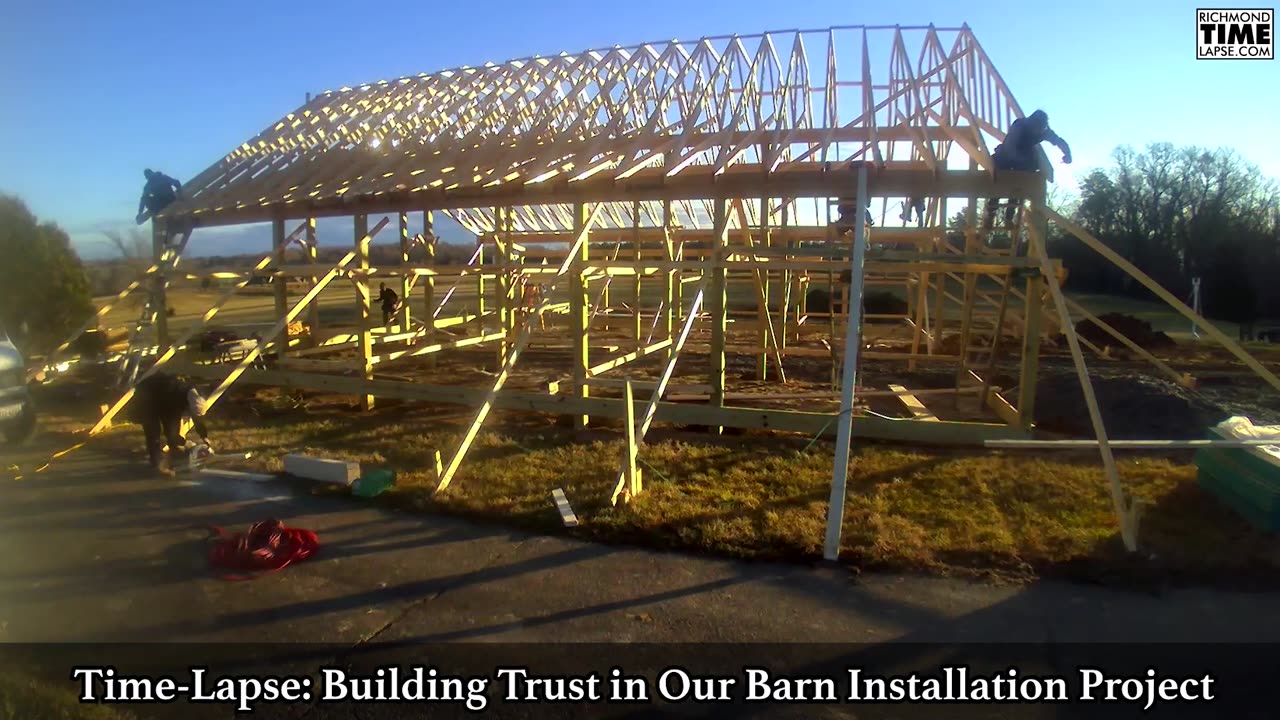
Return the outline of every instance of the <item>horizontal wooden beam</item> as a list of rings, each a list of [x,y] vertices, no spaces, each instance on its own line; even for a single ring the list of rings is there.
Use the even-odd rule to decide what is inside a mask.
[[[670,347],[673,341],[668,338],[588,368],[587,373],[588,378],[622,366],[638,359]]]
[[[397,191],[357,198],[342,197],[313,202],[290,202],[216,211],[205,208],[183,211],[178,220],[202,227],[263,222],[276,218],[293,219],[389,213],[408,211],[469,209],[499,206],[521,206],[584,203],[776,197],[802,198],[851,196],[855,173],[850,165],[826,165],[815,162],[810,166],[768,173],[762,165],[738,164],[717,175],[712,168],[692,166],[675,176],[666,176],[664,168],[643,171],[621,181],[602,173],[577,182],[554,181],[532,184],[504,184],[482,187],[463,187],[452,190],[426,189]],[[926,169],[884,168],[869,173],[868,184],[870,197],[954,197],[958,198],[1035,197],[1037,187],[1043,192],[1044,176],[1032,172],[1004,172],[994,178],[986,171],[953,170],[934,172]]]
[[[485,400],[488,390],[481,388],[433,385],[361,378],[261,370],[246,370],[240,379],[242,383],[316,391],[442,403],[475,407]],[[675,424],[794,432],[827,437],[835,434],[835,414],[752,408],[726,407],[659,402],[655,420]],[[893,420],[876,417],[857,417],[852,420],[856,437],[922,444],[980,446],[988,440],[1025,438],[1026,434],[1016,428],[998,424]],[[563,415],[585,415],[622,418],[625,407],[623,399],[563,396],[537,392],[503,389],[494,400],[496,409]],[[222,377],[217,368],[187,364],[180,371],[199,377]]]

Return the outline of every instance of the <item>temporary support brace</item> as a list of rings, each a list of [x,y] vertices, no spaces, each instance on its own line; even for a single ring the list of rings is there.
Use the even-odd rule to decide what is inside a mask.
[[[289,323],[294,321],[323,291],[326,286],[350,263],[360,255],[359,248],[363,247],[367,251],[369,241],[381,231],[389,222],[389,218],[383,218],[373,229],[367,232],[361,240],[356,243],[357,249],[349,252],[321,278],[255,346],[252,350],[243,357],[232,371],[207,398],[206,407],[211,408],[225,393],[229,388],[261,354],[263,347],[286,329]],[[364,257],[367,263],[367,253]]]
[[[671,348],[662,373],[653,392],[635,436],[636,445],[642,443],[657,413],[658,407],[672,377],[681,352],[698,317],[708,288],[713,281],[709,276],[704,278],[694,297],[677,340]],[[627,486],[627,462],[624,458],[624,466],[619,472],[611,498],[611,504],[615,505]]]
[[[531,326],[535,319],[549,305],[557,283],[564,277],[575,264],[579,264],[572,278],[581,278],[581,266],[578,262],[580,251],[585,253],[591,228],[604,205],[596,204],[588,214],[585,206],[578,205],[574,216],[582,221],[570,252],[555,274],[556,280],[544,290],[541,301],[534,311],[524,318],[510,351],[499,371],[491,388],[459,445],[441,474],[435,492],[439,493],[447,489],[493,406],[495,399],[507,380],[512,369],[527,345],[531,335]],[[582,384],[577,386],[585,398],[587,387],[583,376]],[[583,359],[585,359],[585,336],[584,338]]]
[[[858,351],[861,343],[862,299],[866,236],[862,210],[866,207],[867,189],[867,170],[865,164],[860,164],[857,175],[856,206],[858,210],[854,224],[850,282],[842,380],[841,407],[837,423],[837,437],[823,558],[832,561],[837,560],[841,545],[841,535],[850,449]]]
[[[185,336],[165,350],[151,367],[133,382],[117,401],[106,410],[98,422],[90,429],[89,434],[91,436],[111,427],[112,420],[127,404],[134,394],[138,384],[155,373],[175,356],[178,350],[206,326],[209,320],[242,288],[247,285],[253,276],[250,272],[235,286],[226,290],[202,317],[196,325],[188,330]],[[273,260],[273,255],[268,255],[260,260],[253,270],[264,270]]]
[[[1122,538],[1126,548],[1131,552],[1136,550],[1136,530],[1133,510],[1121,487],[1117,468],[1082,352],[1063,294],[1058,282],[1051,279],[1048,283],[1067,340],[1098,443],[1098,447],[1108,480],[1114,508],[1121,527]],[[1040,261],[1043,275],[1048,278],[1054,278],[1053,268],[1045,246],[1045,237],[1041,234],[1039,223],[1028,223],[1030,249]]]

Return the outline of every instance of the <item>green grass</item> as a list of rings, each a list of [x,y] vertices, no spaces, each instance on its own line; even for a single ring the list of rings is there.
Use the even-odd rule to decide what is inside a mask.
[[[404,509],[494,520],[537,532],[570,533],[588,539],[759,560],[817,560],[821,554],[833,455],[832,443],[756,434],[715,439],[704,435],[655,431],[641,453],[646,491],[632,503],[614,508],[609,502],[624,447],[617,431],[598,429],[585,438],[545,419],[496,416],[490,419],[449,490],[434,496],[433,450],[441,450],[446,461],[459,439],[458,421],[469,420],[468,412],[386,405],[368,416],[335,407],[315,407],[306,413],[271,407],[275,391],[263,391],[252,415],[240,402],[224,404],[214,430],[218,449],[255,452],[257,469],[279,471],[284,453],[300,453],[361,462],[365,469],[390,468],[397,472],[397,486],[378,500]],[[1096,452],[1012,453],[908,448],[884,444],[858,444],[851,458],[843,531],[842,560],[868,570],[1025,579],[1046,576],[1112,578],[1122,573],[1162,579],[1220,583],[1276,577],[1276,544],[1198,490],[1189,456],[1157,457],[1123,453],[1119,459],[1125,489],[1148,505],[1143,521],[1141,557],[1123,553],[1105,479]],[[563,488],[582,524],[571,532],[563,528],[550,494],[554,488]],[[113,431],[103,442],[137,452],[137,429]]]
[[[134,715],[106,706],[80,703],[70,683],[66,688],[41,681],[9,668],[1,668],[0,673],[0,720],[130,720]]]

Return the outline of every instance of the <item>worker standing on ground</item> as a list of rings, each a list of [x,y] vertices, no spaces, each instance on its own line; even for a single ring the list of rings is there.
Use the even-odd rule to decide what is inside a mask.
[[[385,283],[380,283],[379,299],[383,315],[383,326],[389,326],[392,318],[398,307],[399,303],[399,297],[394,291],[387,287]]]
[[[193,423],[193,428],[203,442],[208,445],[208,431],[203,419],[206,409],[206,401],[192,385],[166,373],[159,372],[139,382],[129,406],[129,418],[143,427],[149,460],[153,469],[167,476],[174,475],[170,460],[163,451],[167,443],[171,454],[178,454],[185,449],[186,440],[181,433],[182,419],[189,417]]]
[[[164,174],[147,168],[144,172],[146,183],[140,201],[138,213],[136,220],[139,225],[144,221],[144,213],[153,217],[177,199],[182,190],[181,183],[175,179]]]
[[[1036,149],[1042,143],[1048,141],[1063,151],[1062,162],[1071,165],[1072,159],[1069,145],[1050,128],[1047,114],[1042,110],[1037,110],[1027,117],[1014,120],[1004,140],[993,152],[992,157],[997,171],[1002,170],[1029,172],[1039,172],[1039,167]],[[1013,198],[1005,211],[1005,223],[1011,225],[1016,208],[1021,205],[1021,199]],[[998,199],[988,201],[985,226],[991,228]]]

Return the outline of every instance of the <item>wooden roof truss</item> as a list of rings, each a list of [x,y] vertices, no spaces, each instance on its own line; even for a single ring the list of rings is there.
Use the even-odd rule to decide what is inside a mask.
[[[394,195],[403,209],[444,209],[468,230],[481,235],[497,230],[493,206],[450,207],[449,193],[494,193],[496,205],[515,205],[512,221],[515,233],[571,231],[572,203],[518,205],[521,190],[549,183],[569,190],[582,183],[703,176],[709,184],[725,173],[753,165],[763,173],[783,174],[797,169],[870,158],[879,164],[907,162],[944,170],[953,144],[989,170],[990,156],[984,134],[997,139],[1021,110],[968,27],[850,27],[651,43],[467,67],[325,92],[247,141],[187,184],[187,195],[165,214],[192,217],[202,224],[225,224],[307,216],[310,209]],[[711,201],[684,200],[675,204],[671,222],[686,229],[711,227]],[[598,224],[601,229],[632,228],[633,202],[608,203]],[[640,225],[653,228],[662,222],[661,202],[641,202]],[[756,221],[759,206],[748,204],[749,220]]]

